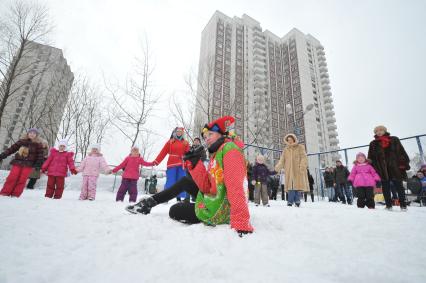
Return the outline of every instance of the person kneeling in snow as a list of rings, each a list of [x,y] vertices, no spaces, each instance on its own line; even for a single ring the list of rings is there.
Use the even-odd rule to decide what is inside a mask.
[[[184,156],[185,164],[189,171],[190,175],[184,177],[168,189],[142,200],[136,205],[127,207],[127,210],[133,213],[149,214],[152,208],[158,204],[166,202],[174,198],[185,190],[197,199],[195,203],[178,203],[170,207],[169,215],[172,219],[189,224],[193,224],[202,222],[208,225],[231,224],[231,228],[235,229],[240,236],[252,232],[253,228],[249,221],[250,217],[243,185],[246,173],[244,157],[240,146],[234,143],[229,137],[228,127],[236,120],[230,116],[225,116],[204,126],[202,133],[210,154],[210,159],[207,171],[201,159],[202,150],[193,149]]]

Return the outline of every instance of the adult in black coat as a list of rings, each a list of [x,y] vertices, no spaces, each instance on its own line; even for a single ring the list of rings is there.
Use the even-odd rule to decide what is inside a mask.
[[[410,161],[408,156],[398,137],[390,135],[385,126],[379,126],[374,129],[374,140],[370,142],[368,154],[368,159],[370,159],[374,168],[381,178],[383,193],[385,199],[386,207],[388,210],[392,209],[391,186],[391,181],[398,193],[401,210],[406,210],[406,205],[405,194],[402,181],[406,179],[407,177],[406,171],[410,169],[409,163]]]
[[[308,177],[310,191],[311,201],[314,202],[314,189],[313,185],[315,184],[313,176],[311,175],[309,169],[307,169],[307,173]],[[307,201],[307,192],[304,193],[304,199],[306,203]]]

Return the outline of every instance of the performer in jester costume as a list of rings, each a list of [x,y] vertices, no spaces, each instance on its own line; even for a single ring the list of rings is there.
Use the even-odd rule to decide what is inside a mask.
[[[169,157],[167,163],[166,180],[165,189],[169,189],[173,185],[179,180],[186,175],[183,165],[183,161],[182,158],[184,154],[188,152],[190,147],[188,142],[184,138],[184,128],[176,127],[173,131],[171,136],[162,149],[154,161],[154,165],[159,165],[168,153]],[[184,191],[177,196],[177,200],[180,201],[183,199],[189,200],[189,195]]]
[[[172,205],[168,215],[173,219],[184,223],[193,224],[202,222],[208,225],[230,224],[232,229],[236,230],[240,236],[252,232],[253,228],[250,223],[250,217],[243,185],[246,174],[245,162],[240,142],[236,144],[229,135],[228,127],[236,120],[230,116],[225,116],[205,125],[203,129],[202,134],[210,154],[209,164],[207,170],[200,158],[202,154],[202,147],[193,149],[184,156],[185,166],[189,169],[190,176],[184,177],[168,189],[143,200],[136,204],[127,207],[128,212],[136,213],[149,214],[152,208],[158,204],[169,201],[185,190],[197,199],[195,204],[182,202]]]

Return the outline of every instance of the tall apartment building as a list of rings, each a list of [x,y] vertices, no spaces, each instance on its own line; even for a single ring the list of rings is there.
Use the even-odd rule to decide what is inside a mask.
[[[0,150],[3,150],[18,140],[21,135],[30,127],[35,127],[41,130],[41,136],[48,141],[50,145],[54,144],[73,81],[74,77],[61,50],[50,46],[31,42],[25,50],[24,56],[19,62],[17,67],[19,76],[13,82],[11,88],[13,93],[7,102],[0,129]],[[2,168],[7,168],[10,160],[10,158],[2,163]]]
[[[336,150],[339,144],[328,71],[323,47],[319,41],[310,35],[306,35],[297,29],[293,29],[282,38],[267,30],[262,30],[260,23],[246,15],[230,18],[217,10],[202,32],[200,55],[195,126],[202,125],[206,120],[232,114],[236,119],[235,132],[243,137],[245,142],[259,147],[248,147],[247,156],[251,162],[258,153],[268,154],[272,164],[281,154],[262,150],[261,147],[282,149],[284,135],[295,132],[301,144],[305,144],[308,152]],[[339,155],[322,156],[321,165],[323,167],[332,163]],[[318,168],[318,160],[310,159],[310,167]],[[312,110],[306,111],[308,105],[313,106]]]

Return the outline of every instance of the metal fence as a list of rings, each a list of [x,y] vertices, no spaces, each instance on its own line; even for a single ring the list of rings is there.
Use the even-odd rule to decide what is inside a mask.
[[[357,153],[362,152],[368,154],[369,145],[361,145],[359,146],[344,148],[337,150],[323,152],[307,153],[310,167],[310,171],[315,181],[314,189],[318,200],[324,198],[325,190],[323,174],[325,167],[336,167],[330,160],[336,160],[336,154],[340,156],[341,162],[351,170]],[[422,164],[426,163],[426,157],[424,151],[426,148],[426,134],[419,135],[402,138],[400,140],[410,158],[410,165],[411,169],[408,172],[409,177],[415,174]],[[258,152],[272,159],[273,153],[282,152],[282,150],[273,149],[250,144],[245,144],[245,149],[253,147],[257,149]]]

